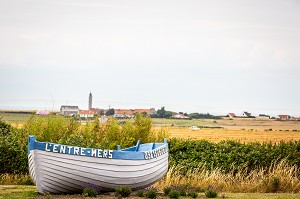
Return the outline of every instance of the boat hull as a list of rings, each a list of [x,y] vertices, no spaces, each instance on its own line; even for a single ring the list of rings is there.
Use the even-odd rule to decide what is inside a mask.
[[[134,159],[111,159],[82,156],[56,153],[34,149],[29,151],[28,157],[30,174],[37,187],[39,193],[53,193],[57,194],[64,193],[81,193],[85,187],[92,187],[100,191],[109,191],[121,186],[129,186],[133,189],[138,189],[146,187],[154,183],[165,175],[168,169],[168,152],[154,158],[133,160]]]

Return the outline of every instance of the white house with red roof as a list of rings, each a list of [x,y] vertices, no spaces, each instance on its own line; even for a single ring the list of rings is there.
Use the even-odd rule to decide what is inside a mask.
[[[114,115],[115,118],[133,118],[135,114],[140,114],[151,115],[155,113],[155,109],[153,108],[149,108],[151,109],[114,109],[115,112]]]
[[[87,118],[85,119],[89,118],[93,118],[97,113],[98,115],[99,111],[95,109],[91,109],[93,110],[79,110],[79,117],[82,118]]]
[[[114,113],[115,111],[114,116],[116,118],[132,118],[134,117],[133,110],[134,109],[114,109]]]
[[[175,114],[173,117],[173,118],[178,119],[189,119],[189,117],[183,114]]]

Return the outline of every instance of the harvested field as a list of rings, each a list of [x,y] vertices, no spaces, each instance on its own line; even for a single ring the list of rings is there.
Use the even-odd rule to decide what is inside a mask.
[[[263,142],[267,142],[271,141],[274,142],[287,141],[300,140],[300,131],[295,132],[285,131],[275,131],[253,130],[241,130],[219,129],[209,129],[205,128],[198,130],[193,130],[186,128],[170,128],[169,130],[172,138],[195,139],[205,139],[214,142],[218,142],[222,140],[233,140],[243,142],[256,142],[254,141]]]
[[[192,120],[158,119],[153,119],[154,126],[159,127],[165,126],[169,128],[170,133],[172,138],[195,139],[204,139],[215,142],[228,139],[243,142],[251,142],[255,141],[262,142],[267,142],[271,141],[274,142],[287,141],[300,140],[300,121],[282,121],[271,119],[249,118],[233,118],[235,119],[223,118],[225,119],[217,120],[206,119]],[[187,127],[194,125],[201,128],[198,130],[192,130]]]
[[[195,125],[195,126],[207,128],[222,128],[232,130],[263,130],[284,131],[288,130],[289,131],[300,131],[300,121],[283,121],[272,119],[250,118],[235,118],[231,119],[229,118],[225,118],[217,120],[209,119],[195,119],[191,120],[173,119],[160,119],[154,118],[153,121],[154,126],[159,127],[163,126],[172,127],[187,127]]]

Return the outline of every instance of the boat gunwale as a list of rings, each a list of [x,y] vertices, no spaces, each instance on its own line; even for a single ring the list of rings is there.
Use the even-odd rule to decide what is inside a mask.
[[[160,143],[155,142],[142,144],[141,145],[139,140],[137,144],[138,145],[120,150],[118,145],[118,150],[112,150],[96,148],[88,148],[77,146],[72,146],[63,144],[59,144],[50,142],[41,142],[36,140],[36,136],[28,136],[28,154],[34,150],[44,151],[56,154],[62,154],[79,156],[95,158],[126,160],[148,160],[156,158],[164,154],[169,154],[168,144],[165,137],[164,142]],[[147,146],[152,146],[151,149],[141,151],[131,150],[135,148],[141,149],[139,148],[147,148]],[[68,148],[68,154],[65,149],[62,153],[61,150],[63,145],[64,149]],[[102,153],[99,157],[99,151]],[[97,150],[97,155],[95,154]]]

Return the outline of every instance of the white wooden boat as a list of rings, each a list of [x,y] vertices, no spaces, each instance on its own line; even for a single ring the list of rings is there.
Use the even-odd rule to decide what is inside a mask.
[[[82,192],[83,188],[92,186],[102,191],[108,191],[124,185],[130,186],[134,190],[146,187],[154,183],[160,179],[166,174],[168,167],[168,144],[165,138],[163,143],[152,143],[142,144],[138,141],[137,145],[133,147],[121,150],[120,145],[117,150],[105,150],[101,149],[77,147],[45,142],[37,142],[35,136],[29,136],[28,151],[29,171],[32,178],[37,187],[38,193],[46,193],[46,192],[58,194],[63,193],[78,193]]]

